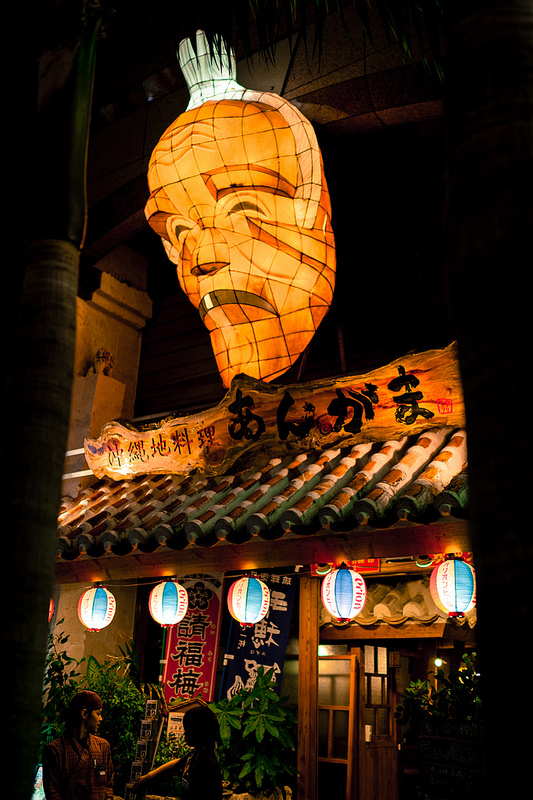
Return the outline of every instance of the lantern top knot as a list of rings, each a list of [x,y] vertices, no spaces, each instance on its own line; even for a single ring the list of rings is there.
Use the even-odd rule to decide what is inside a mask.
[[[211,49],[204,31],[196,31],[196,48],[189,38],[182,40],[178,48],[178,58],[179,64],[189,89],[190,99],[187,110],[200,106],[208,100],[233,99],[241,99],[246,89],[236,81],[236,63],[233,50],[225,46],[220,38],[214,42]]]

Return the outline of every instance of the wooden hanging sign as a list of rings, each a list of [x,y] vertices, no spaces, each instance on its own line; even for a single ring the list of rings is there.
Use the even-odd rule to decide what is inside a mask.
[[[444,349],[408,355],[388,365],[362,375],[354,375],[278,387],[242,375],[234,379],[225,397],[216,407],[187,416],[166,418],[157,423],[138,425],[122,421],[111,421],[104,426],[99,438],[85,440],[85,454],[88,465],[97,477],[107,476],[118,481],[141,473],[186,474],[196,471],[208,475],[224,474],[238,458],[246,454],[273,457],[348,444],[396,439],[434,427],[462,427],[465,423],[464,404],[455,343]]]

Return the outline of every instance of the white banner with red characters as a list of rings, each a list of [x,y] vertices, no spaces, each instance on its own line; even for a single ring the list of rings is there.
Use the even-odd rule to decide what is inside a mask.
[[[222,606],[222,591],[223,575],[210,575],[199,574],[182,577],[178,581],[187,589],[189,601],[188,612],[182,621],[168,629],[162,679],[166,702],[171,703],[199,696],[207,703],[213,700],[216,674]]]

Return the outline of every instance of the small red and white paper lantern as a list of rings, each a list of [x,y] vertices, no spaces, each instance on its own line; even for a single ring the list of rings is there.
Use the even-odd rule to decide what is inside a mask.
[[[229,591],[227,601],[230,614],[245,627],[253,625],[263,619],[266,615],[268,611],[270,600],[270,592],[266,584],[254,577],[243,577],[232,584]]]
[[[430,577],[430,592],[433,600],[437,607],[451,616],[462,616],[474,607],[476,595],[476,585],[475,570],[459,556],[447,554],[444,561],[433,570]]]
[[[80,598],[78,605],[78,616],[81,622],[91,631],[98,631],[110,624],[115,614],[116,608],[116,603],[114,595],[103,586],[97,586],[85,591]]]
[[[326,611],[340,623],[344,623],[354,618],[364,607],[367,595],[366,583],[360,574],[349,568],[343,563],[340,567],[335,569],[327,575],[322,582],[321,592],[322,602]]]
[[[149,610],[153,619],[163,627],[169,627],[174,625],[181,621],[185,616],[188,610],[188,595],[187,590],[173,579],[169,579],[157,585],[152,589],[149,598]]]

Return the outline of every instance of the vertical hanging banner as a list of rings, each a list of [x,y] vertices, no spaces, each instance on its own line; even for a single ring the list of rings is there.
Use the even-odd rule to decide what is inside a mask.
[[[181,622],[169,628],[165,651],[165,661],[162,679],[166,702],[170,703],[199,696],[207,703],[213,700],[215,684],[222,606],[222,575],[195,574],[180,578],[180,583],[187,589],[189,601],[188,612]]]
[[[255,682],[259,667],[263,666],[266,670],[273,667],[278,691],[280,686],[288,639],[294,599],[298,578],[296,574],[284,575],[269,571],[253,572],[249,575],[259,579],[267,585],[270,591],[270,600],[269,609],[265,618],[249,627],[243,627],[237,621],[233,624],[226,654],[224,660],[224,675],[221,696],[229,698],[241,690],[251,688]]]

